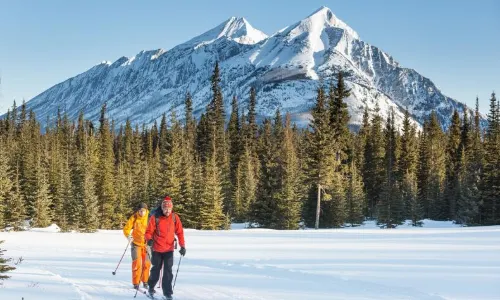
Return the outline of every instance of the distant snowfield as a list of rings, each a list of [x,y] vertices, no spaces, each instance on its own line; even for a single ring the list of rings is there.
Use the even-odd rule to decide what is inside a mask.
[[[500,299],[500,226],[462,228],[447,222],[426,221],[424,228],[413,228],[406,226],[389,230],[379,229],[369,222],[364,227],[326,230],[279,231],[263,229],[243,229],[242,224],[235,224],[232,231],[209,231],[185,230],[187,253],[181,262],[174,294],[175,300],[202,299],[257,299],[261,300],[278,299],[316,299],[320,300],[343,299]],[[0,232],[0,240],[4,240],[5,257],[23,260],[0,287],[0,300],[63,299],[133,299],[135,291],[131,287],[131,257],[128,249],[116,276],[112,274],[128,242],[120,230],[103,230],[93,234],[75,233],[59,233],[56,225],[50,227],[22,232]],[[178,264],[179,254],[175,252],[174,275]],[[145,295],[139,293],[136,299],[147,299]]]

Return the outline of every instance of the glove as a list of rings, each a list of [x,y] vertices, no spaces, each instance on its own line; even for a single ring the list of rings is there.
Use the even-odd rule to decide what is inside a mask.
[[[153,245],[153,241],[154,243],[153,239],[151,239],[147,241],[147,245],[150,247],[154,246]]]
[[[183,256],[185,256],[186,252],[186,248],[185,247],[181,247],[181,250],[180,248],[179,253]]]
[[[130,234],[127,238],[128,242],[130,243],[133,239],[133,238]]]

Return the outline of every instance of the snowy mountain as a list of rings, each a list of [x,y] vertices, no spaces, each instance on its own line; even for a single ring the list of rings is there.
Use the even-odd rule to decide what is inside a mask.
[[[160,118],[162,113],[174,110],[179,117],[183,115],[183,103],[187,92],[191,92],[196,117],[202,113],[210,99],[210,77],[216,61],[220,62],[224,100],[228,113],[232,96],[237,95],[241,107],[247,107],[250,86],[256,86],[258,103],[257,112],[261,117],[273,116],[278,106],[282,112],[291,111],[297,123],[306,124],[320,80],[328,84],[338,71],[344,72],[348,87],[352,89],[351,95],[347,100],[353,125],[360,124],[365,105],[373,111],[377,102],[384,119],[391,107],[396,110],[396,122],[400,123],[403,115],[403,109],[407,107],[417,123],[422,123],[425,117],[434,109],[446,127],[454,108],[463,111],[464,105],[442,94],[432,81],[413,70],[403,67],[392,57],[378,48],[362,41],[356,32],[333,14],[329,8],[322,7],[308,17],[269,36],[251,26],[246,19],[233,17],[209,31],[167,51],[161,49],[141,52],[130,58],[122,57],[112,63],[104,62],[91,68],[87,71],[52,87],[27,102],[28,108],[33,109],[40,120],[46,120],[47,116],[54,117],[59,106],[74,120],[82,109],[87,119],[98,120],[101,105],[106,101],[110,118],[122,124],[128,117],[134,123],[151,124]]]

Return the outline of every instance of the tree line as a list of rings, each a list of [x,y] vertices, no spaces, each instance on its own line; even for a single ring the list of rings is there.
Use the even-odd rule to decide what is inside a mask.
[[[362,123],[358,131],[351,131],[348,126],[350,118],[345,100],[350,95],[341,72],[326,87],[323,83],[318,87],[309,127],[300,129],[292,123],[290,113],[282,115],[278,108],[274,117],[257,122],[256,110],[258,99],[255,88],[250,88],[247,107],[240,107],[237,97],[232,98],[231,111],[226,113],[220,83],[220,70],[217,62],[211,77],[211,100],[198,121],[193,116],[193,104],[190,94],[186,94],[184,116],[178,116],[173,112],[163,114],[160,124],[154,123],[151,127],[127,122],[119,127],[106,116],[106,103],[102,107],[99,121],[94,124],[81,113],[75,122],[59,110],[53,124],[48,121],[43,129],[33,111],[27,111],[25,103],[20,107],[13,106],[0,122],[0,228],[11,227],[19,231],[27,224],[42,227],[55,223],[65,230],[92,232],[98,229],[120,229],[136,205],[143,201],[152,208],[158,204],[159,197],[169,194],[186,227],[212,230],[229,228],[231,222],[248,222],[256,226],[278,229],[297,229],[301,226],[313,227],[315,223],[318,188],[322,197],[319,224],[323,228],[360,225],[365,219],[375,219],[381,227],[395,227],[409,218],[416,227],[422,219],[451,220],[464,225],[500,225],[500,104],[492,93],[487,128],[481,129],[478,101],[474,115],[454,111],[449,128],[444,132],[435,111],[426,119],[421,129],[412,124],[410,114],[406,110],[402,128],[395,126],[394,111],[384,120],[377,109],[370,111],[365,107]]]

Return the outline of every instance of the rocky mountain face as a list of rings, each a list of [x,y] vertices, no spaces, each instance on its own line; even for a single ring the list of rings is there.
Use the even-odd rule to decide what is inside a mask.
[[[97,121],[102,104],[107,103],[109,117],[121,124],[128,118],[134,123],[151,124],[165,112],[175,111],[180,118],[183,114],[184,100],[187,92],[191,92],[195,115],[199,116],[205,109],[211,97],[210,79],[216,60],[221,64],[221,84],[228,115],[232,96],[237,96],[241,107],[247,107],[250,86],[256,87],[258,104],[257,111],[260,117],[273,116],[277,107],[283,112],[291,112],[295,121],[300,125],[307,125],[310,109],[314,104],[317,88],[322,80],[327,86],[340,70],[344,73],[347,86],[351,89],[351,96],[347,99],[352,125],[359,125],[365,105],[372,111],[378,106],[384,119],[392,107],[396,113],[396,122],[401,123],[404,109],[408,108],[416,123],[422,124],[425,117],[434,109],[446,128],[454,108],[463,111],[464,105],[442,94],[431,80],[410,69],[403,67],[390,55],[363,41],[355,31],[334,15],[330,9],[322,7],[308,17],[269,36],[251,26],[246,19],[233,17],[209,31],[167,51],[162,49],[142,52],[130,58],[122,57],[114,62],[104,62],[80,74],[50,88],[27,102],[27,107],[34,110],[40,120],[46,120],[47,116],[54,118],[59,107],[75,120],[82,109],[86,118]]]

